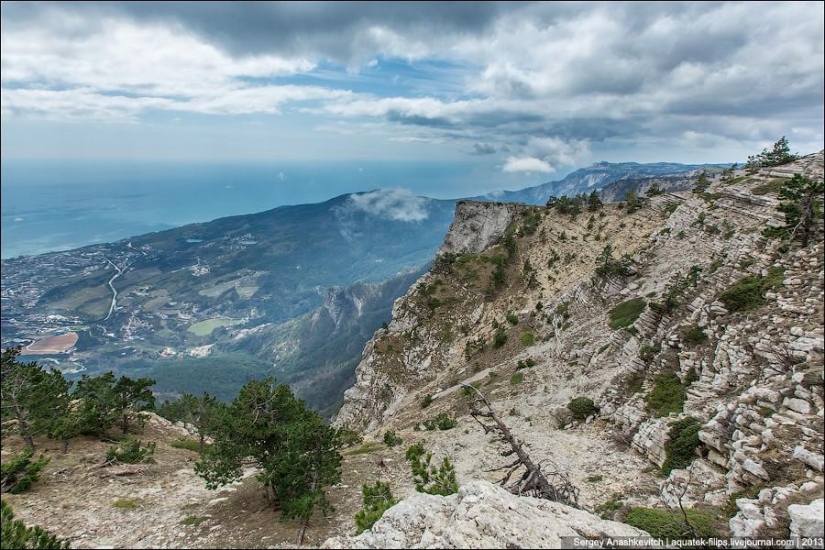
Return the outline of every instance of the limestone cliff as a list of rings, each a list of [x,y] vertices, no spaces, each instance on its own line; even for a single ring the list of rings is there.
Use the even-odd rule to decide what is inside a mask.
[[[681,494],[686,505],[734,505],[733,534],[754,534],[786,529],[786,506],[823,496],[823,244],[816,242],[804,248],[762,235],[765,227],[782,225],[777,188],[795,173],[822,180],[823,152],[750,175],[739,171],[730,182],[715,178],[707,193],[675,192],[649,197],[639,209],[613,204],[575,217],[544,207],[462,203],[433,269],[395,303],[389,329],[377,332],[364,351],[356,385],[348,391],[337,422],[375,434],[387,428],[406,434],[439,412],[457,417],[456,430],[427,433],[428,446],[453,458],[460,475],[496,479],[488,470],[500,463],[500,448],[488,440],[468,417],[468,400],[459,383],[479,386],[537,457],[551,457],[582,489],[582,503],[591,510],[621,494],[626,504],[673,507]],[[696,423],[700,444],[667,478],[657,473],[668,461],[672,432],[681,422]],[[584,421],[574,419],[567,407],[573,397],[590,397],[599,411]],[[742,290],[758,296],[747,308],[732,307],[725,297]],[[656,405],[662,395],[677,396],[666,406]],[[613,268],[594,272],[610,256]]]

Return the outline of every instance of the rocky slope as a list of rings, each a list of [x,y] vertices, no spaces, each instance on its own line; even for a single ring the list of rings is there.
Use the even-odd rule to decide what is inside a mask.
[[[408,438],[423,420],[442,413],[458,416],[455,430],[426,432],[428,448],[452,458],[461,479],[497,478],[487,470],[501,464],[500,449],[468,416],[468,400],[459,383],[478,385],[535,457],[549,457],[582,488],[581,503],[590,510],[618,495],[625,503],[672,508],[682,493],[685,506],[716,506],[731,513],[730,528],[735,536],[789,535],[789,508],[823,496],[823,245],[817,241],[804,249],[762,236],[763,228],[783,222],[777,210],[777,186],[795,173],[823,179],[823,152],[752,175],[738,173],[732,183],[714,179],[707,194],[678,192],[655,196],[636,212],[608,204],[601,213],[584,212],[575,219],[543,208],[462,202],[433,269],[393,305],[393,322],[369,341],[336,422],[377,435],[389,428]],[[658,472],[667,459],[671,429],[687,417],[699,425],[699,444],[685,465],[664,477]],[[742,281],[763,285],[756,292],[765,302],[753,310],[730,311],[719,297]],[[616,259],[627,253],[633,260],[627,276],[596,276],[593,268],[607,243]],[[579,396],[592,398],[599,410],[584,422],[572,420],[566,404]],[[655,397],[669,390],[684,396],[673,410],[655,410]],[[625,328],[614,317],[638,306]]]

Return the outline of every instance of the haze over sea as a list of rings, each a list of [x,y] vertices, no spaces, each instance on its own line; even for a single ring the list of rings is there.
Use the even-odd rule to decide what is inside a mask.
[[[260,212],[283,205],[320,202],[345,193],[388,187],[413,187],[416,193],[436,198],[453,198],[476,195],[502,187],[519,188],[537,184],[549,179],[545,176],[515,178],[476,163],[366,162],[290,163],[209,163],[109,161],[43,161],[3,160],[1,170],[2,228],[2,259],[70,249],[227,216]]]

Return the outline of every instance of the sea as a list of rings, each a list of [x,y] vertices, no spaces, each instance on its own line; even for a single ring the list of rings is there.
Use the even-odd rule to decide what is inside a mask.
[[[232,215],[256,213],[283,205],[322,202],[342,194],[391,187],[409,188],[414,194],[438,198],[456,198],[474,196],[504,188],[514,189],[542,183],[541,177],[515,179],[492,166],[476,162],[330,162],[256,163],[3,160],[0,166],[0,201],[2,218],[0,255],[3,259],[82,247]]]

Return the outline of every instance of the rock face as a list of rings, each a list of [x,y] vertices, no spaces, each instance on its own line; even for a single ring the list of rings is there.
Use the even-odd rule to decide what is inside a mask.
[[[790,530],[793,537],[821,537],[825,536],[825,522],[824,518],[825,510],[824,504],[825,500],[819,499],[812,502],[808,505],[791,505],[788,510],[791,518],[791,525]]]
[[[454,219],[437,254],[450,253],[460,254],[480,252],[495,244],[501,237],[514,218],[524,208],[518,204],[508,203],[494,203],[461,201],[457,205]]]
[[[461,488],[458,493],[447,497],[418,494],[389,509],[371,530],[356,537],[335,537],[324,542],[324,548],[561,548],[561,537],[583,537],[596,538],[619,537],[648,537],[647,533],[625,524],[603,520],[587,512],[544,500],[516,496],[489,482],[475,481]]]

